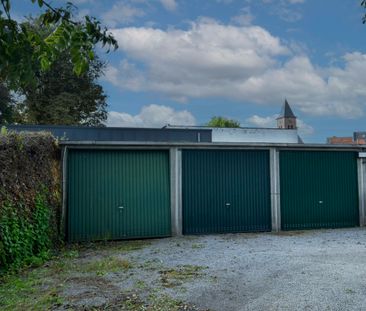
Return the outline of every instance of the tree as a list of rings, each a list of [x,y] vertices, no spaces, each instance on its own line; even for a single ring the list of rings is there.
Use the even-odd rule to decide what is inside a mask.
[[[13,122],[14,112],[14,101],[9,90],[5,84],[6,83],[0,83],[0,125],[9,123]]]
[[[211,118],[211,119],[207,124],[207,126],[213,127],[228,128],[236,128],[240,127],[240,122],[239,122],[235,120],[229,119],[219,116],[215,116]]]
[[[22,112],[22,123],[37,124],[55,124],[101,126],[107,117],[107,109],[106,96],[102,87],[96,82],[103,72],[105,64],[96,57],[90,64],[86,72],[78,77],[72,70],[73,66],[71,62],[69,53],[65,52],[51,66],[49,70],[44,72],[40,70],[36,75],[37,79],[35,84],[29,85],[22,90],[26,100],[20,105]]]
[[[112,47],[117,48],[118,46],[116,41],[106,28],[103,28],[98,20],[86,15],[82,21],[73,20],[73,11],[77,10],[75,6],[69,3],[64,7],[54,8],[48,1],[40,0],[31,0],[34,4],[36,1],[38,5],[43,12],[40,16],[42,26],[54,28],[48,36],[44,38],[21,23],[19,23],[11,17],[11,0],[0,0],[0,37],[0,81],[7,81],[11,90],[17,90],[30,84],[34,81],[35,75],[34,64],[39,62],[42,71],[48,70],[61,54],[68,50],[71,57],[72,69],[78,76],[87,71],[89,63],[94,59],[94,46],[98,43],[109,47],[107,51]]]
[[[361,6],[365,9],[366,9],[366,0],[362,0],[361,2]],[[366,14],[365,14],[362,19],[363,24],[365,24],[366,22]]]

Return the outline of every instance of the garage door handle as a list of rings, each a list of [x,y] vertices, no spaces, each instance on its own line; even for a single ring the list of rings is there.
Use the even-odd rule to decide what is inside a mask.
[[[228,209],[231,205],[231,203],[227,203],[225,204]]]
[[[125,208],[123,206],[119,206],[118,209],[122,209],[121,210]]]

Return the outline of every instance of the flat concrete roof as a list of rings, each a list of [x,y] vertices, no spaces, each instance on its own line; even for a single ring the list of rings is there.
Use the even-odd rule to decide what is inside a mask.
[[[356,151],[361,152],[366,150],[366,145],[343,145],[321,144],[311,144],[267,143],[233,143],[215,142],[211,143],[199,142],[195,143],[189,142],[158,142],[116,141],[61,141],[59,141],[60,146],[75,148],[98,148],[125,147],[163,147],[200,148],[243,148],[254,149],[258,148],[263,149],[273,148],[286,149],[310,149],[333,150]]]

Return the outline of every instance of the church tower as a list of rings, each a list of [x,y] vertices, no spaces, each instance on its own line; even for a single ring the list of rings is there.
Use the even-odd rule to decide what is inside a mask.
[[[296,117],[293,113],[288,103],[287,99],[286,98],[280,114],[278,118],[277,119],[277,127],[281,129],[295,129],[297,128]]]

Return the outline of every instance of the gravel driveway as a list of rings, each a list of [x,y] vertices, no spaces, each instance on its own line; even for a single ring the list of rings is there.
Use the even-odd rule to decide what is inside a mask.
[[[354,229],[346,229],[292,232],[277,234],[233,234],[204,236],[193,238],[188,237],[157,240],[139,253],[137,258],[142,261],[147,260],[159,261],[166,267],[189,265],[207,267],[202,270],[202,275],[183,285],[184,290],[176,288],[168,292],[175,297],[194,304],[202,309],[222,310],[366,310],[366,230],[359,228]],[[150,283],[155,284],[154,277]]]
[[[358,310],[366,310],[366,228],[347,229],[289,232],[277,234],[271,233],[249,234],[230,234],[159,239],[137,242],[98,243],[91,247],[80,249],[59,275],[66,274],[68,279],[56,290],[61,300],[56,310],[73,309],[172,310]],[[156,303],[159,307],[152,307]]]

